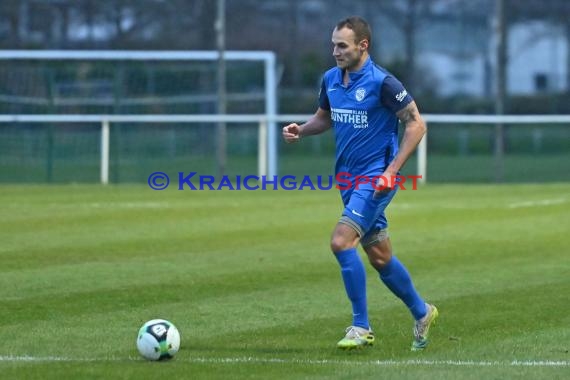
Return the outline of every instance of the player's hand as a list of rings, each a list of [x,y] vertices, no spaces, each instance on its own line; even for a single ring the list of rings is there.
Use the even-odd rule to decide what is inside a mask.
[[[300,127],[297,123],[293,123],[283,127],[282,133],[284,140],[288,143],[294,143],[299,141],[300,139]]]
[[[397,174],[392,172],[388,170],[382,173],[380,177],[374,186],[375,191],[372,197],[377,198],[386,194],[387,194],[394,189],[395,184],[394,182]]]

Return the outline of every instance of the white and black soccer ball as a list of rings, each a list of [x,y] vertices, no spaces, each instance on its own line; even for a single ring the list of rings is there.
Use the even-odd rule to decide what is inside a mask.
[[[178,351],[180,346],[180,335],[178,329],[169,321],[161,319],[154,319],[145,323],[139,330],[137,340],[137,347],[140,354],[146,359],[154,361],[168,359],[172,358]]]

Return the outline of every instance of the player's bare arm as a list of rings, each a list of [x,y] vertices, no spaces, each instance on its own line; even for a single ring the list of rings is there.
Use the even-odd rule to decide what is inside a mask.
[[[404,125],[405,127],[404,135],[400,144],[399,151],[394,160],[390,163],[385,171],[382,175],[389,182],[398,172],[403,166],[410,156],[411,156],[427,130],[425,123],[421,117],[418,109],[416,103],[413,101],[395,114]],[[380,195],[383,192],[389,191],[394,184],[388,183],[387,188],[374,191],[376,196]]]
[[[294,123],[292,123],[284,127],[282,132],[284,140],[288,143],[298,142],[301,137],[320,134],[331,128],[331,119],[330,112],[324,109],[318,108],[315,114],[305,123],[301,125]]]
[[[398,153],[394,159],[389,165],[386,172],[395,175],[403,166],[410,156],[411,156],[427,130],[425,123],[421,117],[416,104],[413,100],[412,102],[405,107],[396,114],[397,116],[404,125],[405,129]]]

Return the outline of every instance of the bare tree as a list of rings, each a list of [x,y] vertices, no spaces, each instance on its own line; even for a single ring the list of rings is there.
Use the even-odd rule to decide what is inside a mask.
[[[432,7],[437,0],[408,0],[395,2],[390,0],[383,0],[378,2],[378,10],[392,21],[396,27],[399,27],[404,37],[405,65],[405,70],[404,77],[407,87],[415,88],[417,84],[416,71],[417,71],[416,58],[417,53],[416,38],[417,31],[421,28],[423,23],[427,21],[432,13]]]
[[[0,45],[13,48],[19,48],[21,43],[20,35],[19,31],[22,23],[20,10],[23,3],[12,1],[4,1],[0,3],[0,19],[7,20],[8,26],[8,30],[4,38],[0,40]]]

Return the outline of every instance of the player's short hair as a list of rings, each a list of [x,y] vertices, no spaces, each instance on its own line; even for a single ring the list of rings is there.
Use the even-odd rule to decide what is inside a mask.
[[[371,29],[368,23],[362,18],[358,16],[350,16],[350,17],[343,19],[337,23],[336,27],[337,31],[343,28],[347,28],[353,30],[355,36],[356,44],[365,39],[368,40],[368,45],[370,48],[371,42]]]

